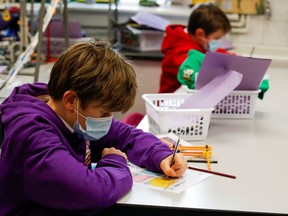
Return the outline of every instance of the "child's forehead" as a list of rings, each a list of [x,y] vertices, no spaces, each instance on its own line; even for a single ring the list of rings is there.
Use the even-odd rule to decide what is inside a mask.
[[[223,29],[219,29],[209,34],[208,37],[210,39],[218,39],[224,36],[224,30]]]
[[[88,107],[94,108],[105,109],[108,107],[104,105],[105,104],[99,101],[91,101],[89,102],[88,103]]]
[[[111,112],[110,108],[109,107],[110,104],[101,102],[99,101],[92,101],[88,103],[88,108],[96,109],[101,112],[105,113],[106,112]]]

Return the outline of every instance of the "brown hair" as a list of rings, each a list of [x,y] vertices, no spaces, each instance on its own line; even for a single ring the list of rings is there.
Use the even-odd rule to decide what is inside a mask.
[[[69,90],[74,90],[77,94],[82,108],[84,108],[91,102],[95,102],[113,112],[127,112],[129,108],[133,105],[135,99],[137,87],[136,74],[131,64],[122,56],[111,49],[109,42],[105,41],[94,41],[94,40],[79,43],[71,46],[67,50],[57,61],[53,67],[50,75],[50,79],[48,83],[48,93],[54,100],[58,100],[62,99],[64,93]]]
[[[194,9],[190,15],[188,22],[188,33],[194,35],[196,29],[200,28],[204,30],[206,34],[207,35],[208,35],[219,30],[223,30],[225,34],[229,32],[231,30],[231,26],[229,21],[227,17],[223,11],[215,5],[210,3],[211,4],[203,4]]]

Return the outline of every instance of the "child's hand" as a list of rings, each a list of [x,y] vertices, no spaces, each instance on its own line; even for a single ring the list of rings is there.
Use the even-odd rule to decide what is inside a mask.
[[[169,156],[162,160],[160,164],[160,167],[164,173],[166,175],[170,177],[181,177],[185,172],[188,166],[187,163],[187,161],[181,153],[177,153],[175,156],[174,160],[174,164],[170,167],[171,159],[172,159],[172,155]]]
[[[104,148],[102,152],[102,159],[105,155],[112,154],[117,154],[125,158],[127,162],[127,155],[123,152],[119,150],[114,148],[115,147],[110,147],[112,148]]]

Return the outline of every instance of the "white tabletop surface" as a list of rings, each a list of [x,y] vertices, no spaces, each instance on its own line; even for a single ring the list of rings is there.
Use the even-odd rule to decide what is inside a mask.
[[[212,164],[212,170],[237,176],[237,179],[232,179],[216,176],[215,175],[179,194],[174,194],[136,186],[125,196],[117,204],[170,207],[189,208],[193,209],[229,211],[236,212],[269,213],[273,213],[288,214],[288,165],[287,161],[288,151],[288,113],[287,109],[288,103],[288,62],[281,62],[281,64],[273,64],[268,70],[268,75],[270,75],[270,89],[266,94],[264,100],[257,99],[255,118],[246,120],[211,119],[210,128],[207,140],[191,142],[195,145],[211,144],[213,150],[213,159],[218,160],[218,164]],[[146,131],[149,131],[147,115],[142,121],[138,127]],[[198,164],[193,164],[193,166],[202,167]]]

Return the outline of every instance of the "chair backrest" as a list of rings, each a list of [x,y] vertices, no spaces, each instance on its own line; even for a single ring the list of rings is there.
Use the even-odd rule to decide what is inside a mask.
[[[1,149],[3,138],[4,140],[4,127],[2,123],[1,111],[0,114],[0,149]]]
[[[131,125],[135,127],[137,127],[137,126],[141,121],[144,117],[144,114],[135,112],[131,113],[123,117],[122,122],[126,123],[127,124]]]

